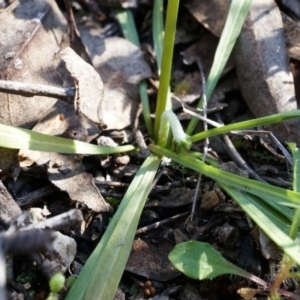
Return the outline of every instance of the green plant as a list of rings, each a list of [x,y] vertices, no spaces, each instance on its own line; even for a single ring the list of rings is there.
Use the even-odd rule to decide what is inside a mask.
[[[129,255],[139,218],[153,181],[160,164],[161,157],[167,156],[177,163],[214,179],[242,208],[259,226],[293,261],[300,264],[299,251],[299,246],[295,241],[294,235],[298,233],[299,224],[294,225],[293,235],[289,236],[290,224],[294,224],[299,212],[300,204],[300,194],[297,189],[291,191],[264,184],[219,170],[212,161],[207,160],[207,165],[199,160],[200,153],[196,154],[189,151],[192,142],[198,141],[214,135],[226,133],[230,131],[283,121],[300,116],[300,110],[234,124],[191,135],[198,121],[193,118],[185,134],[177,118],[171,113],[165,111],[171,110],[169,88],[177,13],[179,0],[169,1],[167,10],[165,35],[162,28],[162,0],[157,0],[155,4],[153,16],[159,21],[154,23],[154,36],[159,38],[154,39],[158,65],[161,72],[159,89],[156,110],[156,117],[154,127],[152,124],[145,82],[141,83],[140,90],[146,126],[155,143],[148,147],[154,154],[147,158],[134,178],[127,191],[117,211],[111,221],[103,237],[86,263],[78,278],[72,286],[66,299],[113,299]],[[44,135],[27,130],[4,125],[0,125],[0,146],[62,153],[105,154],[122,152],[135,150],[132,146],[115,147],[115,148],[100,147],[80,142]],[[215,57],[214,63],[207,82],[207,99],[211,95],[237,38],[252,0],[233,0],[222,36]],[[117,16],[120,23],[125,37],[139,46],[138,37],[130,11],[118,11]],[[170,257],[176,266],[184,263],[183,245],[178,245]],[[206,263],[210,269],[215,269],[218,263],[217,259],[221,260],[217,252],[211,252],[212,256]],[[227,272],[243,276],[246,272],[231,266]],[[187,265],[182,271],[193,278],[194,266]],[[190,247],[201,256],[202,244],[199,250],[197,242],[189,242]],[[220,274],[215,272],[198,276],[198,279],[211,278]],[[169,144],[169,124],[173,132],[173,145]],[[201,100],[198,107],[202,106]],[[263,282],[256,280],[259,284]],[[296,208],[294,213],[292,208]]]

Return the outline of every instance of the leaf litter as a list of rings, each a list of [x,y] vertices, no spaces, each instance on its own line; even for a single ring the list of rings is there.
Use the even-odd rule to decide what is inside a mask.
[[[108,25],[86,19],[82,20],[75,14],[80,39],[85,46],[90,59],[83,60],[70,41],[60,47],[67,25],[62,9],[50,0],[42,2],[32,0],[15,2],[0,15],[0,25],[6,34],[0,36],[4,56],[0,57],[2,79],[60,87],[74,86],[76,91],[73,106],[58,99],[38,96],[28,97],[1,92],[1,122],[32,129],[39,132],[90,142],[94,142],[100,135],[101,140],[112,137],[117,144],[116,134],[125,129],[130,131],[136,119],[139,103],[138,83],[150,77],[155,77],[138,47],[118,36],[110,36],[110,29],[116,25],[110,16],[101,17]],[[13,227],[15,232],[11,235],[17,245],[24,227],[30,228],[25,238],[34,242],[34,236],[40,239],[39,234],[35,231],[39,224],[53,220],[47,227],[52,229],[46,240],[40,240],[40,244],[50,246],[46,249],[37,247],[35,251],[47,250],[46,256],[30,254],[30,263],[16,257],[20,272],[23,266],[43,274],[40,287],[28,278],[29,287],[25,288],[41,299],[46,299],[47,281],[56,269],[69,276],[68,267],[75,275],[79,272],[107,225],[109,217],[118,204],[118,197],[113,196],[122,193],[141,163],[141,157],[132,152],[124,161],[119,157],[88,157],[26,151],[19,151],[20,167],[12,165],[15,154],[12,150],[1,156],[0,162],[2,174],[0,206],[1,234],[6,234]],[[153,194],[146,205],[152,208],[143,214],[139,225],[144,229],[135,242],[118,293],[123,299],[128,298],[131,285],[138,284],[145,292],[140,299],[151,295],[163,299],[186,299],[186,294],[191,298],[223,299],[235,297],[235,292],[240,293],[251,286],[242,280],[223,277],[212,280],[210,285],[206,282],[196,283],[179,275],[167,259],[168,254],[178,242],[196,238],[210,243],[232,262],[240,267],[260,272],[264,259],[258,258],[260,253],[250,235],[254,226],[244,213],[237,209],[228,197],[221,196],[211,180],[205,179],[201,184],[200,198],[205,200],[198,209],[198,217],[192,221],[186,218],[196,185],[196,175],[187,170],[180,170],[171,165],[159,179],[159,184],[165,188]],[[291,33],[297,31],[297,24],[282,15],[271,0],[263,7],[254,8],[257,1],[253,1],[254,5],[243,30],[239,43],[210,104],[215,107],[221,102],[227,105],[220,112],[227,123],[250,117],[247,105],[255,116],[293,109],[297,107],[293,87],[293,78],[289,69],[287,53],[296,61],[298,43]],[[182,100],[190,105],[201,95],[201,81],[197,63],[201,63],[207,75],[209,71],[215,49],[225,21],[229,1],[190,1],[186,2],[180,14],[184,20],[195,17],[189,27],[181,23],[177,41],[173,73],[174,83],[173,89]],[[21,198],[44,186],[53,188],[53,193],[40,193],[31,208],[45,207],[50,213],[46,220],[24,222],[25,218],[15,199]],[[297,124],[289,121],[284,127],[271,130],[281,139],[293,134],[292,141],[298,141]],[[263,149],[258,138],[252,137],[234,141],[242,144],[241,152]],[[247,158],[249,163],[263,165],[269,171],[273,165],[259,158]],[[144,23],[141,34],[141,41],[151,46],[152,42],[147,34],[148,26]],[[147,3],[136,8],[141,18],[147,20],[146,10],[152,8]],[[289,180],[285,164],[275,162],[275,168]],[[230,160],[225,152],[220,152],[212,147],[219,160]],[[66,212],[75,207],[80,208],[71,223],[71,212],[66,218]],[[8,292],[21,285],[13,278]],[[157,90],[151,86],[148,92],[154,98]],[[58,250],[52,241],[54,235],[56,243],[65,244]],[[56,217],[63,226],[58,229],[53,222]],[[27,172],[27,180],[23,178],[28,170],[37,171],[39,166],[41,173]],[[172,189],[172,182],[180,182],[180,187]],[[101,180],[102,185],[95,185],[94,177]],[[274,48],[277,42],[280,47],[279,56]],[[260,21],[256,20],[257,13],[264,14]],[[265,22],[267,30],[261,30],[262,26],[260,22]],[[252,289],[259,299],[261,291]],[[234,245],[229,243],[234,232]],[[272,23],[267,17],[271,9]],[[222,289],[212,287],[214,285],[227,287]],[[147,295],[146,289],[156,292]],[[286,98],[280,96],[284,90]],[[101,193],[111,196],[105,198]],[[269,85],[261,86],[266,81]],[[34,260],[36,267],[31,267]],[[93,11],[94,16],[100,12]]]

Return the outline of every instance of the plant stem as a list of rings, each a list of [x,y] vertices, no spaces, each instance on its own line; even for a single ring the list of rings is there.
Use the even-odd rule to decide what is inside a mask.
[[[169,87],[171,75],[171,71],[173,56],[173,51],[175,38],[177,17],[179,4],[179,0],[169,0],[168,3],[166,20],[166,24],[163,50],[160,81],[156,109],[156,116],[155,120],[154,131],[155,140],[157,143],[160,124],[162,112],[167,109],[171,109],[171,102],[168,96]]]

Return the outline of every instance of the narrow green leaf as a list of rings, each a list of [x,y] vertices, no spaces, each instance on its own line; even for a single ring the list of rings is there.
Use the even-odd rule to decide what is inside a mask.
[[[161,117],[162,113],[166,110],[170,110],[172,106],[170,96],[169,98],[170,93],[169,84],[170,86],[171,70],[172,66],[174,45],[176,29],[177,17],[179,5],[179,0],[169,0],[168,2],[166,20],[166,24],[164,40],[161,69],[161,73],[158,93],[157,100],[155,116],[156,116],[154,126],[154,133],[155,141],[159,140],[158,139],[158,135],[160,126]]]
[[[21,128],[7,125],[0,124],[0,146],[8,148],[29,150],[51,152],[55,152],[71,154],[98,154],[96,155],[118,153],[122,152],[133,151],[135,148],[132,146],[108,147],[98,146],[82,142],[44,134]]]
[[[293,190],[299,193],[300,189],[300,152],[295,143],[290,143],[288,144],[292,152],[293,156]],[[298,208],[294,210],[294,212],[290,232],[289,234],[292,239],[296,239],[300,225],[300,208]]]
[[[239,35],[248,12],[250,8],[252,0],[232,0],[231,3],[226,21],[219,43],[216,51],[214,61],[209,76],[207,80],[207,87],[206,92],[207,100],[209,100],[216,85],[219,79],[227,61],[237,39]],[[186,132],[190,135],[193,131],[198,123],[198,119],[192,118]],[[200,101],[198,105],[199,108],[203,108],[202,105],[202,101]]]
[[[145,161],[131,183],[119,207],[97,247],[89,258],[67,296],[66,300],[108,300],[113,299],[130,253],[131,248],[142,209],[150,191],[153,180],[161,160],[154,156],[150,156]]]
[[[169,254],[169,259],[176,269],[182,272],[189,277],[195,279],[201,280],[208,279],[212,279],[218,276],[225,274],[231,274],[241,276],[245,276],[245,271],[234,265],[228,261],[216,250],[208,243],[193,241],[190,241],[178,244]]]
[[[258,118],[251,120],[236,123],[227,125],[222,127],[216,128],[193,135],[191,138],[193,142],[200,141],[213,136],[227,133],[231,131],[237,130],[241,130],[245,129],[250,128],[277,123],[300,117],[300,110],[296,110],[292,111],[276,114],[270,116]]]
[[[125,38],[140,48],[140,43],[133,16],[131,10],[118,10],[116,13],[116,17],[122,29],[123,35]],[[147,84],[145,80],[144,80],[139,83],[139,89],[141,100],[143,111],[143,115],[145,122],[149,134],[153,139],[153,122],[152,122],[148,95],[147,90]]]
[[[159,75],[161,72],[161,67],[163,48],[164,32],[163,11],[163,0],[156,0],[154,1],[153,10],[153,15],[152,19],[153,29],[153,38],[154,48],[156,56],[157,65]]]
[[[277,187],[267,184],[250,179],[245,178],[223,171],[211,166],[209,166],[200,161],[195,158],[182,154],[177,154],[169,150],[151,144],[149,147],[150,150],[159,155],[168,157],[178,163],[198,172],[203,174],[217,181],[236,188],[243,191],[256,195],[260,197],[266,201],[268,201],[268,197],[264,198],[264,194],[265,195],[272,197],[273,201],[279,205],[284,205],[292,207],[300,207],[300,193]]]
[[[219,182],[221,186],[239,205],[247,214],[264,232],[272,241],[276,244],[288,255],[296,262],[300,265],[300,245],[295,241],[288,236],[290,228],[285,219],[276,212],[266,203],[262,200],[264,195],[261,195],[261,199],[255,196],[250,194],[244,193],[236,189]]]

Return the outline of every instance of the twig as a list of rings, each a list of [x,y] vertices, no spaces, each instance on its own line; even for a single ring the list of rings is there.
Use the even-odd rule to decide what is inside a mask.
[[[177,219],[182,218],[188,215],[189,213],[190,212],[185,212],[171,217],[161,221],[156,222],[150,225],[140,228],[136,231],[136,234],[139,234],[144,233],[150,230],[155,229],[165,224],[172,222]]]
[[[74,209],[62,214],[56,216],[37,223],[31,224],[27,226],[21,228],[19,229],[23,231],[27,230],[40,229],[50,228],[54,230],[59,230],[63,228],[72,226],[81,223],[83,219],[82,213],[79,209]]]
[[[238,166],[243,169],[248,171],[250,177],[262,182],[267,183],[267,182],[258,175],[244,160],[236,150],[228,135],[223,135],[222,138],[223,139],[225,148],[227,152],[230,157],[234,162]],[[224,123],[223,122],[219,113],[217,113],[217,118],[220,123]]]
[[[73,87],[62,88],[51,86],[46,85],[29,83],[10,81],[0,80],[0,91],[29,97],[37,96],[37,95],[60,99],[70,104],[73,100],[75,93],[75,88]]]
[[[31,192],[26,195],[22,197],[17,198],[17,201],[16,201],[20,207],[23,207],[31,205],[35,203],[41,199],[43,197],[48,196],[56,192],[56,189],[52,186],[48,185]]]
[[[197,61],[201,76],[202,85],[202,89],[203,109],[203,117],[207,119],[207,108],[206,89],[206,82],[201,62],[199,58],[198,57]],[[200,188],[200,184],[202,176],[201,172],[198,176],[196,191],[193,200],[193,202],[191,214],[191,220],[193,220],[193,217],[195,213],[195,209],[197,200],[199,196]],[[210,139],[206,138],[204,144],[202,160],[203,164],[205,162],[208,150],[209,140]],[[206,121],[203,122],[204,131],[207,131],[208,127],[208,125]]]

